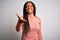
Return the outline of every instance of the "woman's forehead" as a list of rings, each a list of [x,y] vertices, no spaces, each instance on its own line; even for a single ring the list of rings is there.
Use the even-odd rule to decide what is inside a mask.
[[[32,3],[30,2],[28,3],[26,4],[28,5],[32,5]]]

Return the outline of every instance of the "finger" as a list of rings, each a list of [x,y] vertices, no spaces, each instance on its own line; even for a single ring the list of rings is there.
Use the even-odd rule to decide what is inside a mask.
[[[16,15],[20,20],[21,16],[17,13],[16,14]]]
[[[23,19],[24,22],[27,22],[27,20]]]
[[[28,21],[22,18],[21,17],[18,13],[16,13],[17,17],[22,20],[26,22]]]

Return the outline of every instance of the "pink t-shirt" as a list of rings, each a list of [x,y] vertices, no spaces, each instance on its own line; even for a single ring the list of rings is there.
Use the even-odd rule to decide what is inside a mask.
[[[29,19],[30,28],[29,33],[28,31],[27,35],[22,35],[21,40],[39,40],[38,35],[38,33],[40,29],[41,24],[39,23],[41,22],[39,18],[37,17],[32,18],[34,19],[29,18],[28,21]],[[23,33],[22,32],[22,34],[23,34]]]

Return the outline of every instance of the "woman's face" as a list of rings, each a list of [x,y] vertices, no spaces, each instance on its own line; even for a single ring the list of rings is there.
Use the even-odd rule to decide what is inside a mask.
[[[27,3],[26,8],[27,13],[31,14],[32,12],[33,14],[34,9],[32,3]]]

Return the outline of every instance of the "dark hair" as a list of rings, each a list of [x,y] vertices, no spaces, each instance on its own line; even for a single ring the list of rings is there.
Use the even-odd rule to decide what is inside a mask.
[[[28,19],[28,14],[27,16],[28,13],[26,11],[26,4],[28,3],[32,3],[34,10],[33,12],[35,17],[36,12],[36,8],[33,2],[29,1],[28,1],[24,4],[23,11],[23,17],[26,21],[27,19],[27,22],[24,22],[24,30],[26,34],[29,30],[30,28],[30,27]]]

